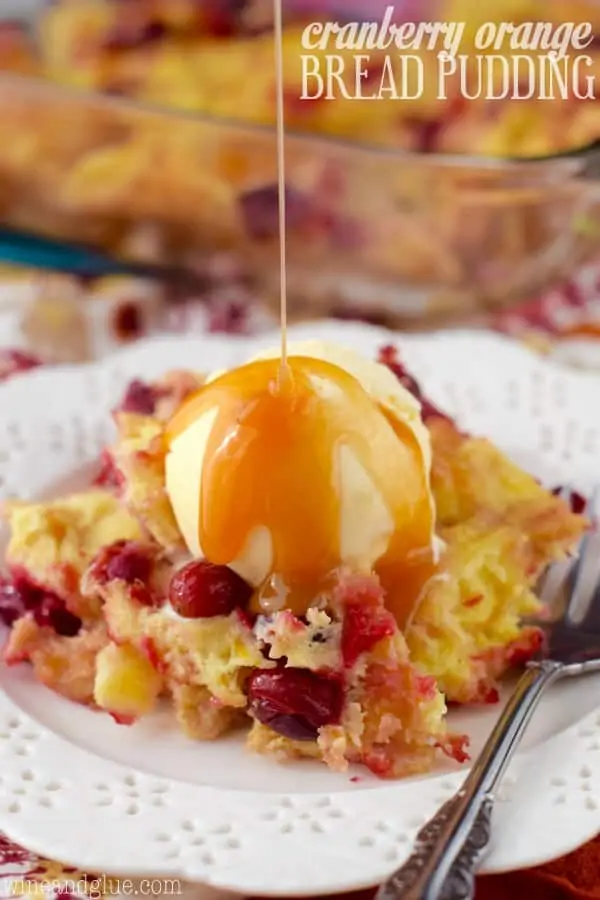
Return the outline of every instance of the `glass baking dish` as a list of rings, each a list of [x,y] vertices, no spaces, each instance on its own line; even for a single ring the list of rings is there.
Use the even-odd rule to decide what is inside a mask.
[[[292,316],[354,315],[407,327],[470,319],[543,290],[568,276],[600,250],[600,183],[587,176],[585,159],[574,156],[535,161],[516,161],[451,154],[418,153],[290,132],[286,141],[289,291]],[[94,92],[67,88],[34,77],[0,74],[0,218],[5,223],[107,248],[123,256],[151,256],[164,262],[190,264],[210,281],[218,267],[213,261],[227,259],[242,280],[251,283],[273,309],[279,301],[275,132],[270,126],[241,123],[214,116],[168,110]]]

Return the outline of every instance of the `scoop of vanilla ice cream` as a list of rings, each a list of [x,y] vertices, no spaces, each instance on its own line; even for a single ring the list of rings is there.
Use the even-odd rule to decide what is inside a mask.
[[[431,462],[431,445],[429,432],[421,419],[421,404],[400,382],[389,368],[341,345],[316,340],[291,343],[288,348],[288,355],[319,359],[337,366],[352,375],[369,395],[397,419],[410,427],[421,447],[426,466],[430,470]],[[260,353],[255,359],[269,359],[281,357],[281,347]]]
[[[340,511],[340,562],[358,571],[369,571],[386,550],[394,530],[394,523],[383,496],[351,447],[341,442],[336,448]],[[421,419],[420,404],[387,367],[341,346],[315,341],[291,343],[287,350],[290,357],[308,357],[324,361],[344,370],[356,379],[377,404],[384,408],[387,414],[407,426],[415,437],[422,454],[423,465],[428,477],[431,463],[431,449],[429,433]],[[206,450],[217,413],[216,408],[204,413],[173,441],[166,459],[166,486],[179,527],[193,556],[204,556],[199,536],[201,484]],[[250,584],[258,587],[272,573],[273,553],[271,536],[264,523],[256,522],[246,539],[242,552],[228,565]],[[280,347],[259,354],[252,361],[280,357]],[[316,393],[328,389],[328,384],[316,376],[312,380]],[[207,379],[207,383],[224,373],[216,372]],[[430,491],[430,501],[433,510],[433,498]],[[432,547],[436,541],[432,533]]]

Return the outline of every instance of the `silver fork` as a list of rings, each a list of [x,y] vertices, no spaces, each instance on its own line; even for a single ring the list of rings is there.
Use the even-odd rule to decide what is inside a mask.
[[[557,611],[556,617],[543,626],[546,637],[544,655],[528,664],[490,737],[460,789],[419,832],[412,855],[379,889],[375,900],[470,900],[474,897],[476,871],[486,852],[490,838],[494,793],[547,687],[561,678],[600,671],[600,534],[596,528],[600,495],[599,488],[585,510],[594,525],[580,543],[579,553],[571,563],[550,566],[539,597],[550,608]]]

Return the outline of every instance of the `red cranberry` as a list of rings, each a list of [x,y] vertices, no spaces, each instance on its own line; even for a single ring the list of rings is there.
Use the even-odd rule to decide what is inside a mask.
[[[304,741],[317,739],[319,729],[325,725],[339,723],[342,714],[344,695],[342,681],[337,677],[316,674],[310,670],[295,668],[284,668],[276,670],[255,670],[249,681],[248,695],[250,712],[257,720],[288,739]]]
[[[52,628],[58,635],[70,637],[76,636],[79,632],[82,626],[81,620],[76,616],[67,610],[60,599],[46,594],[39,608],[34,614],[35,619],[40,626],[46,626]]]
[[[407,123],[413,132],[415,143],[415,148],[418,152],[427,153],[435,152],[445,124],[443,120],[439,119],[415,119]]]
[[[509,666],[514,667],[520,667],[525,665],[545,650],[546,640],[545,632],[540,628],[533,627],[511,646],[506,653],[506,661]]]
[[[201,10],[202,31],[214,37],[225,38],[231,37],[239,31],[239,16],[246,6],[247,0],[205,0],[199,6]]]
[[[131,716],[127,716],[112,712],[109,712],[110,717],[112,718],[117,725],[129,727],[135,724],[135,717]]]
[[[263,240],[275,237],[279,232],[279,209],[278,188],[276,184],[267,186],[250,191],[241,196],[240,202],[247,232],[253,238],[257,240]],[[286,187],[285,192],[287,219],[287,223],[290,229],[296,228],[311,218],[311,208],[308,199],[298,191]]]
[[[329,317],[344,321],[359,321],[379,327],[385,327],[389,325],[389,316],[384,312],[374,311],[369,308],[362,308],[354,306],[342,306],[332,308],[329,313]]]
[[[397,348],[391,345],[387,345],[380,350],[378,361],[389,368],[398,379],[403,386],[421,403],[422,411],[422,417],[425,422],[430,418],[437,417],[451,421],[449,417],[438,409],[423,393],[419,384],[400,361]]]
[[[140,336],[144,329],[143,317],[137,304],[133,301],[128,301],[120,305],[115,313],[113,323],[114,332],[118,339],[124,340],[131,340]]]
[[[567,501],[569,504],[573,513],[577,515],[581,515],[585,512],[587,505],[587,499],[582,494],[570,490]],[[563,495],[564,491],[563,487],[556,487],[552,492],[555,496],[559,496]]]
[[[40,359],[25,352],[17,350],[0,350],[0,382],[6,380],[18,374],[38,367],[42,364]]]
[[[212,333],[241,334],[246,332],[248,325],[248,318],[251,299],[250,295],[244,303],[237,301],[226,303],[218,302],[210,309],[208,326],[208,330]]]
[[[103,584],[113,580],[122,580],[132,585],[137,582],[145,582],[150,578],[152,567],[152,560],[146,549],[134,542],[122,540],[114,543],[102,549],[97,556],[92,565],[92,572],[97,581]]]
[[[324,96],[320,96],[316,97],[309,102],[303,98],[298,87],[293,88],[286,88],[284,91],[284,102],[285,112],[297,119],[313,110],[316,104],[323,105],[326,101]]]
[[[465,102],[463,97],[457,97],[446,103],[443,117],[426,119],[413,118],[408,120],[406,124],[412,129],[416,151],[424,153],[434,153],[438,150],[445,131],[462,116],[465,110]]]
[[[114,52],[126,51],[159,41],[166,35],[166,28],[162,22],[150,20],[145,22],[135,22],[129,23],[125,21],[118,25],[107,38],[104,44],[105,49]]]
[[[437,742],[435,746],[443,752],[447,756],[458,763],[462,764],[469,761],[471,757],[469,753],[470,740],[467,735],[452,734],[447,736],[442,740]]]
[[[119,407],[120,411],[150,416],[155,413],[157,400],[159,399],[159,392],[152,386],[137,379],[131,382]]]
[[[94,481],[94,485],[112,490],[119,490],[122,488],[124,481],[123,475],[117,467],[113,458],[109,451],[105,449],[102,453],[100,461],[100,470]]]
[[[26,609],[23,596],[12,581],[3,577],[0,581],[0,621],[9,627],[25,613]]]
[[[394,617],[384,609],[357,603],[347,606],[344,612],[344,621],[342,631],[341,648],[344,665],[349,668],[355,665],[361,655],[371,650],[378,642],[395,633],[396,625]]]
[[[500,695],[498,689],[490,685],[485,691],[482,697],[482,702],[487,705],[494,705],[500,702]]]
[[[243,627],[251,631],[254,627],[257,618],[255,614],[245,609],[239,608],[236,610],[237,614],[238,620]]]
[[[169,587],[169,599],[174,610],[183,617],[192,619],[228,615],[236,609],[246,607],[252,595],[252,588],[232,570],[224,566],[214,565],[204,560],[191,562],[174,574]]]
[[[382,347],[379,353],[379,362],[388,367],[406,389],[416,397],[420,399],[421,393],[420,386],[414,377],[410,375],[404,366],[400,361],[397,348],[392,345],[387,345]]]
[[[135,93],[137,85],[134,79],[120,78],[115,77],[114,79],[105,84],[103,93],[115,97],[128,97]]]
[[[161,657],[152,638],[144,637],[140,643],[142,651],[154,669],[161,674],[167,674],[168,670],[168,666]]]
[[[24,576],[20,574],[15,574],[12,579],[3,579],[0,583],[0,620],[10,627],[18,619],[26,613],[31,613],[38,625],[51,628],[58,634],[62,636],[76,636],[79,632],[83,623],[79,618],[67,610],[64,601],[55,594],[33,584]]]
[[[25,865],[29,868],[31,867],[32,857],[30,851],[24,849],[11,841],[1,833],[0,835],[0,859],[3,866],[21,866]]]
[[[134,601],[143,606],[153,606],[156,604],[157,598],[148,586],[140,581],[136,581],[130,585],[130,596]]]
[[[147,554],[143,552],[133,543],[127,543],[108,561],[107,568],[107,575],[110,580],[115,579],[119,579],[131,584],[137,581],[145,581],[149,578],[151,571],[151,561]]]

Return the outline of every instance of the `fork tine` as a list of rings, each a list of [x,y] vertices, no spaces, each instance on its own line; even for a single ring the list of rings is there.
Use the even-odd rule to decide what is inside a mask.
[[[566,617],[571,625],[581,626],[593,610],[598,585],[600,581],[600,536],[597,529],[598,523],[598,513],[600,501],[600,488],[596,488],[586,506],[585,513],[592,523],[592,527],[584,536],[580,544],[579,553],[571,570],[569,577],[571,588]]]
[[[558,610],[561,616],[564,614],[564,605],[557,610],[557,600],[563,592],[562,590],[573,564],[572,560],[566,560],[553,563],[549,566],[538,583],[537,590],[537,594],[539,599],[545,608],[551,611],[555,616]]]

